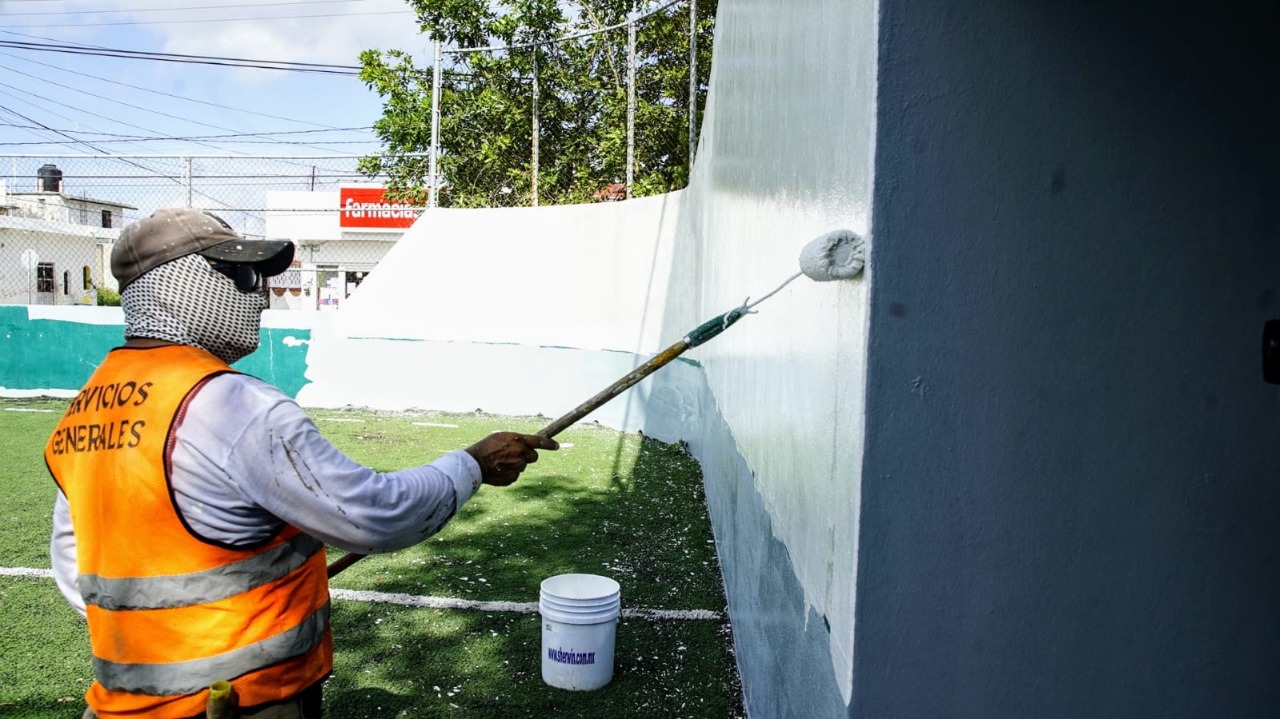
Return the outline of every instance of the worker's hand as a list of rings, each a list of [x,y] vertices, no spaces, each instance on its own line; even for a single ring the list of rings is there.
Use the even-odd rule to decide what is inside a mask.
[[[539,460],[537,450],[555,450],[560,447],[555,440],[537,435],[529,435],[510,432],[494,432],[465,450],[479,463],[482,474],[482,482],[497,486],[506,486],[514,483],[527,466]]]

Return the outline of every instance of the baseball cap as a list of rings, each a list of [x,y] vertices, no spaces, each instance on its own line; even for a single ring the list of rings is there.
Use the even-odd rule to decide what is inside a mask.
[[[212,213],[190,208],[166,208],[158,210],[148,217],[126,226],[115,243],[111,255],[111,271],[119,283],[120,290],[146,272],[160,265],[190,254],[198,254],[212,259],[253,265],[264,278],[278,275],[291,265],[294,254],[294,244],[287,240],[248,240],[237,233],[224,221]]]

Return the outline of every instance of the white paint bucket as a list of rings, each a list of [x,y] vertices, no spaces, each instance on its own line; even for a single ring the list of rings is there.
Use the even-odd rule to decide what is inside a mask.
[[[555,687],[572,690],[594,690],[606,685],[612,680],[617,620],[620,613],[620,585],[612,579],[592,574],[565,574],[546,579],[541,583],[539,608],[542,616],[542,675],[545,683]]]

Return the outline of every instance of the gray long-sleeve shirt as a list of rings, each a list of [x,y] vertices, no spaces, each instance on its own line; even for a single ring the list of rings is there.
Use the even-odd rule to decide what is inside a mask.
[[[273,386],[243,374],[228,374],[215,377],[196,392],[175,435],[171,479],[177,507],[189,527],[203,538],[235,546],[247,546],[266,540],[286,522],[329,545],[365,554],[392,551],[416,544],[438,532],[481,485],[481,470],[466,451],[454,451],[429,464],[396,472],[378,473],[351,460],[326,441],[295,401]],[[55,501],[51,556],[56,584],[73,607],[85,612],[76,581],[75,539],[67,499],[60,491]]]

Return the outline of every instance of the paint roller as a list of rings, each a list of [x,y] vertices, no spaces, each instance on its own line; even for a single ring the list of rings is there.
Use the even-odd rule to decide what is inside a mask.
[[[573,409],[538,431],[536,435],[551,438],[597,409],[688,350],[705,343],[723,332],[743,317],[754,312],[754,308],[780,291],[790,283],[802,275],[819,282],[849,279],[858,276],[865,264],[865,243],[861,236],[851,230],[835,230],[810,241],[802,250],[799,260],[799,270],[773,290],[754,302],[750,300],[701,324],[679,340]],[[328,577],[333,577],[366,555],[355,553],[348,553],[328,566]]]

